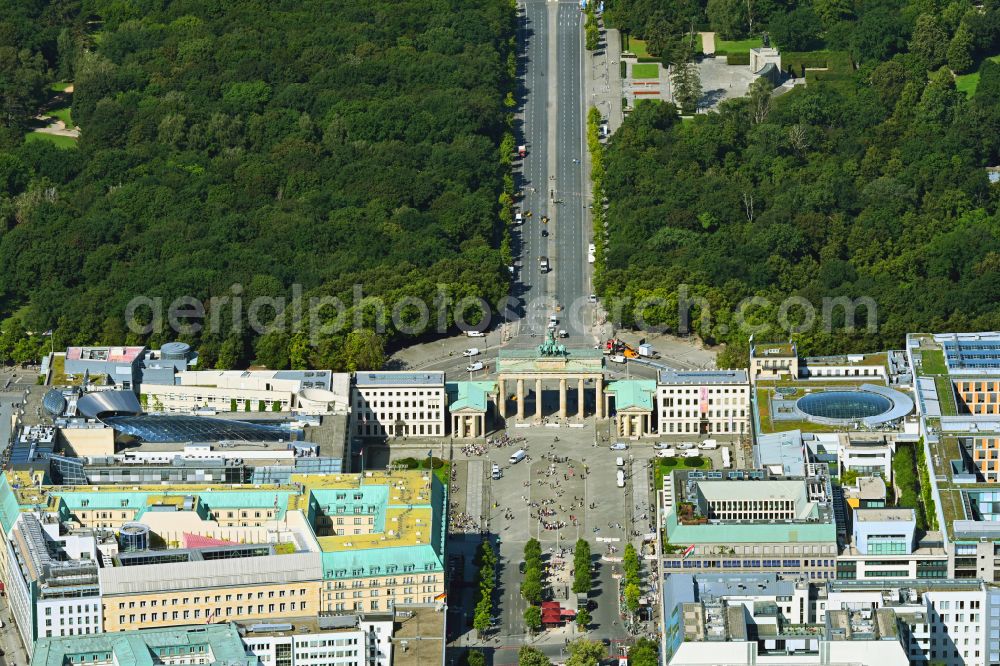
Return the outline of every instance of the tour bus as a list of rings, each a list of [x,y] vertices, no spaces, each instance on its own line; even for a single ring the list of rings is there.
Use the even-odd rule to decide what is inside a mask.
[[[724,469],[730,469],[732,466],[729,447],[722,447],[721,451],[722,455],[722,463]]]

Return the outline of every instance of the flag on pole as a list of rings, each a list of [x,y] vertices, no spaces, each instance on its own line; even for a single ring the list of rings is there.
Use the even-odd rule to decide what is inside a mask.
[[[685,559],[693,552],[695,548],[695,544],[692,544],[682,552],[682,559]]]

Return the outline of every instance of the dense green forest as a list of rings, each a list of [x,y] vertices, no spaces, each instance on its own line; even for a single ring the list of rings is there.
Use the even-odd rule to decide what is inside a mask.
[[[9,0],[0,17],[0,315],[6,318],[0,351],[5,358],[26,330],[55,329],[59,347],[70,343],[162,342],[179,336],[196,344],[206,365],[259,362],[272,366],[348,367],[344,332],[309,340],[287,329],[258,336],[244,326],[239,331],[132,334],[125,328],[125,306],[136,294],[154,298],[241,296],[246,304],[256,296],[292,298],[291,285],[301,285],[304,297],[337,296],[351,306],[354,284],[392,304],[407,294],[432,303],[441,283],[453,299],[473,295],[495,302],[507,293],[509,253],[502,205],[512,186],[500,147],[507,133],[515,67],[513,2],[497,0]],[[73,81],[72,118],[82,131],[77,150],[23,141],[28,122],[46,100],[51,83]],[[398,335],[391,325],[382,340]]]
[[[1000,327],[1000,227],[997,186],[989,183],[985,167],[1000,164],[1000,66],[984,57],[1000,53],[1000,9],[994,0],[979,8],[964,2],[869,0],[853,3],[817,0],[787,6],[774,2],[734,3],[760,11],[753,32],[806,11],[824,17],[814,39],[850,51],[854,67],[843,81],[815,81],[775,98],[761,82],[744,98],[723,102],[717,111],[682,120],[670,104],[640,103],[609,143],[603,162],[609,234],[606,263],[599,285],[604,295],[656,303],[642,312],[644,321],[678,330],[678,290],[706,300],[692,310],[692,328],[705,339],[731,343],[727,363],[741,363],[750,330],[733,315],[742,301],[755,296],[768,299],[745,309],[749,325],[770,325],[756,339],[795,337],[804,353],[830,353],[900,347],[906,331],[994,330]],[[682,5],[656,0],[619,0],[612,11],[623,27],[642,35],[651,16],[662,18]],[[843,309],[835,310],[830,329],[821,321],[823,298],[871,298],[877,307],[873,322],[862,307],[852,330],[844,330]],[[778,325],[780,305],[790,296],[799,296],[816,309],[817,322],[794,335]],[[955,88],[954,40],[967,44],[966,54],[979,69],[978,86],[970,97]],[[682,24],[717,23],[712,0],[704,7],[692,6],[667,36],[689,29]],[[733,22],[731,36],[744,36],[750,29],[744,17]],[[792,306],[786,316],[793,324],[801,322],[805,308]],[[635,308],[625,308],[620,320],[635,324]]]

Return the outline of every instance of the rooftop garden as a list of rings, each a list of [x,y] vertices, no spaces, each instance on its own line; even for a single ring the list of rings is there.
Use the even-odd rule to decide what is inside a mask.
[[[921,369],[921,373],[925,375],[946,375],[948,372],[943,351],[926,349],[919,352]]]
[[[934,377],[935,386],[939,401],[942,416],[954,416],[958,414],[957,404],[954,389],[954,385],[948,376],[939,375]]]
[[[695,504],[688,502],[679,502],[676,509],[679,524],[686,525],[702,525],[708,523],[708,518],[700,515]]]
[[[803,419],[783,420],[772,420],[770,412],[770,397],[771,391],[767,388],[756,388],[756,405],[758,412],[761,432],[768,433],[795,430],[814,432],[840,432],[845,428],[813,423]],[[840,388],[859,385],[867,382],[838,382],[835,386]],[[795,393],[783,397],[787,399],[795,399],[804,395],[805,391],[796,391]],[[781,383],[788,386],[795,386],[792,382]],[[757,382],[759,386],[765,382]]]

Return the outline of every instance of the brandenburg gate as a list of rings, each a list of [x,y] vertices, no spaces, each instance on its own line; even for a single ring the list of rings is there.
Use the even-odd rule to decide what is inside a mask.
[[[578,394],[578,405],[577,418],[584,418],[584,393],[586,380],[594,380],[596,390],[596,418],[604,418],[604,387],[603,354],[599,349],[569,349],[555,340],[554,333],[551,329],[545,342],[535,348],[523,349],[504,349],[500,351],[497,363],[498,379],[498,411],[501,418],[507,418],[506,401],[510,387],[516,386],[516,415],[519,420],[525,419],[525,382],[535,381],[535,421],[541,421],[543,416],[543,403],[542,398],[543,382],[559,381],[559,418],[567,418],[567,394],[569,383],[575,381]]]

